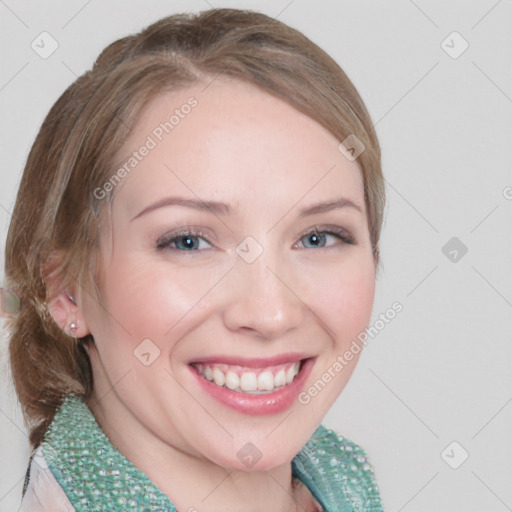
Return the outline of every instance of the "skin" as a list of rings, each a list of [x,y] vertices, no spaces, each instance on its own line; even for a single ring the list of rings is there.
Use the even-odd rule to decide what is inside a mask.
[[[358,354],[306,406],[296,401],[289,410],[276,414],[251,417],[220,404],[198,387],[187,363],[211,355],[266,357],[299,351],[317,359],[303,390],[319,379],[369,323],[374,296],[375,274],[360,169],[338,151],[339,141],[319,124],[282,101],[247,83],[219,77],[205,89],[203,84],[161,95],[150,103],[119,156],[130,155],[172,111],[194,96],[199,104],[138,165],[115,189],[109,233],[104,233],[100,254],[103,273],[101,307],[90,291],[70,290],[78,300],[73,304],[61,290],[52,303],[54,317],[66,330],[72,321],[78,321],[77,338],[92,333],[96,344],[88,347],[94,378],[94,393],[88,405],[113,444],[167,494],[179,510],[219,511],[294,511],[298,504],[311,511],[312,497],[292,487],[291,460],[305,444],[345,386],[357,363]],[[227,202],[235,211],[228,215],[178,206],[161,207],[131,220],[150,205],[168,196]],[[193,251],[176,248],[182,238],[161,251],[156,248],[158,238],[170,233],[180,224],[200,228],[204,236],[197,237]],[[360,207],[345,207],[299,218],[301,208],[342,196]],[[342,227],[356,239],[353,245],[327,234],[316,245],[307,233],[325,225]],[[249,235],[263,247],[263,253],[251,264],[244,262],[235,249]],[[160,349],[160,355],[147,367],[134,354],[134,350],[147,338]],[[250,470],[237,458],[237,451],[251,441],[263,455]]]

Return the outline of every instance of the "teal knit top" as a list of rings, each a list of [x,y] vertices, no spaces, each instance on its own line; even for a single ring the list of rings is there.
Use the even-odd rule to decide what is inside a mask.
[[[47,431],[42,444],[47,465],[77,512],[137,511],[144,512],[177,512],[170,499],[150,479],[115,448],[102,430],[84,401],[76,396],[67,396]],[[325,512],[383,512],[373,470],[364,451],[355,444],[325,427],[320,425],[305,445],[292,461],[292,476],[301,481],[322,506]]]

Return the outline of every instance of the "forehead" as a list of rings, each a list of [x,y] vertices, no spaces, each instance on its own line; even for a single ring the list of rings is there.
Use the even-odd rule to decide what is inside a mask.
[[[205,199],[217,199],[229,202],[236,208],[251,207],[260,208],[262,200],[265,204],[277,201],[293,203],[321,198],[338,193],[363,203],[363,187],[361,173],[357,163],[349,160],[338,150],[339,140],[319,124],[284,101],[248,83],[223,77],[207,85],[201,84],[182,90],[162,94],[148,104],[133,131],[118,155],[116,168],[126,167],[126,173],[113,194],[129,215],[146,202],[167,194],[184,194]]]

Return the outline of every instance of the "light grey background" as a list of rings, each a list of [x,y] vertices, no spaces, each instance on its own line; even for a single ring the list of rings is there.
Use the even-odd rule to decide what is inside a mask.
[[[337,60],[358,88],[375,122],[382,146],[388,198],[382,241],[382,266],[378,279],[374,319],[399,300],[405,308],[368,344],[353,378],[323,423],[365,447],[375,468],[385,511],[494,512],[512,510],[512,339],[512,243],[511,232],[512,206],[511,138],[512,134],[512,8],[511,0],[457,1],[394,0],[389,2],[316,0],[250,1],[94,1],[40,2],[0,0],[1,75],[0,260],[2,271],[4,242],[19,178],[30,146],[48,109],[76,76],[87,70],[107,43],[136,31],[159,18],[175,12],[229,6],[259,9],[301,30]],[[26,436],[8,377],[5,334],[1,352],[0,425],[0,512],[18,508],[29,449]],[[43,30],[49,32],[60,46],[48,59],[42,59],[30,46]],[[460,250],[445,256],[441,249],[454,236],[469,249],[462,258]],[[452,58],[464,45],[453,33],[457,31],[470,46],[457,58]],[[463,449],[470,457],[457,469],[451,469],[462,461]]]

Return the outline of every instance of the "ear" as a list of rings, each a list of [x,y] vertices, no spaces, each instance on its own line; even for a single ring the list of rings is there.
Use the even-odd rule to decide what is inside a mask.
[[[47,291],[47,308],[57,325],[69,336],[75,338],[82,338],[90,333],[84,314],[78,299],[78,282],[64,278],[61,268],[62,255],[56,252],[48,259],[44,270],[44,279]]]

